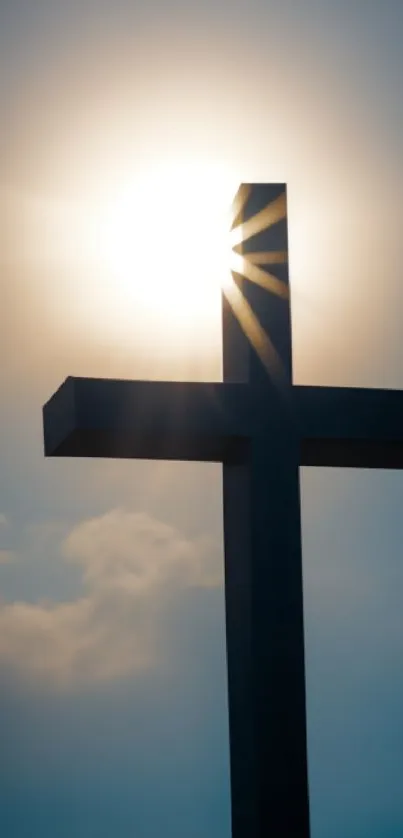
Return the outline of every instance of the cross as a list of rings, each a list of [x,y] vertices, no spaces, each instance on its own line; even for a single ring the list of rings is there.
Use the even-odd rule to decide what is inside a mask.
[[[403,392],[369,389],[293,386],[290,306],[288,277],[286,187],[281,184],[250,184],[241,186],[234,203],[233,244],[238,262],[232,285],[223,296],[223,383],[187,383],[68,378],[44,407],[45,456],[134,458],[222,462],[223,466],[224,547],[232,824],[232,838],[309,838],[309,801],[308,790],[299,469],[300,465],[369,468],[403,468]]]

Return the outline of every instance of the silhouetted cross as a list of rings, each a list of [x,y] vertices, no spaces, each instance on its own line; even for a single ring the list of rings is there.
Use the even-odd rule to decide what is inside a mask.
[[[45,455],[49,456],[135,458],[222,462],[223,470],[225,581],[233,838],[309,838],[309,810],[307,768],[302,570],[299,465],[371,468],[403,468],[403,392],[302,386],[292,385],[290,304],[288,286],[286,197],[284,185],[242,185],[235,201],[234,243],[241,241],[244,278],[235,273],[233,287],[223,297],[223,383],[180,383],[68,378],[44,408]]]

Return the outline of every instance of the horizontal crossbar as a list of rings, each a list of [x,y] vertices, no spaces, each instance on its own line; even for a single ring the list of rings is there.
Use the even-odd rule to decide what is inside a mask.
[[[50,456],[130,458],[229,462],[244,459],[250,438],[257,435],[265,438],[266,442],[282,433],[293,432],[300,437],[300,465],[369,468],[403,468],[403,391],[293,386],[291,401],[281,402],[282,393],[268,387],[267,393],[256,392],[246,384],[161,382],[76,378],[68,378],[44,407],[45,455]]]
[[[301,465],[396,469],[403,468],[403,391],[351,388],[337,388],[298,386],[294,387],[295,403],[301,441]]]
[[[245,428],[241,427],[242,413],[236,407],[244,402],[239,392],[243,385],[223,385],[219,383],[195,383],[135,381],[77,378],[68,378],[44,407],[44,430],[45,456],[53,456],[184,460],[220,462],[240,458],[246,442]],[[237,431],[237,416],[240,421]]]

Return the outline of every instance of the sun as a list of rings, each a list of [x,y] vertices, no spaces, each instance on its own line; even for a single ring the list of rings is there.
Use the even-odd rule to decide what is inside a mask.
[[[249,200],[251,184],[240,185],[233,171],[218,163],[179,160],[137,168],[118,183],[105,172],[106,190],[95,183],[86,186],[85,194],[80,193],[80,183],[74,183],[68,198],[47,204],[46,217],[49,225],[42,225],[47,251],[49,275],[58,275],[58,282],[52,284],[49,295],[54,301],[53,319],[79,335],[83,333],[103,345],[142,346],[147,354],[182,354],[207,349],[211,352],[221,339],[222,298],[224,293],[246,334],[256,348],[268,345],[269,337],[264,335],[243,291],[252,282],[287,301],[290,288],[278,276],[278,267],[288,261],[287,251],[259,251],[260,234],[286,217],[285,191],[250,216]]]
[[[230,279],[232,245],[230,236],[232,203],[238,184],[235,173],[221,161],[172,160],[161,162],[153,160],[126,170],[125,175],[115,179],[112,164],[101,173],[97,166],[83,183],[73,177],[62,191],[50,193],[35,207],[42,234],[33,236],[32,248],[40,262],[43,274],[53,277],[47,289],[47,299],[54,321],[73,334],[112,345],[142,346],[154,349],[204,345],[212,342],[219,329],[222,291]]]
[[[210,165],[178,163],[154,168],[137,176],[114,195],[98,223],[98,238],[103,269],[117,297],[124,299],[125,308],[156,321],[180,328],[186,321],[202,325],[220,302],[220,291],[228,280],[231,268],[231,204],[236,182],[223,168]]]

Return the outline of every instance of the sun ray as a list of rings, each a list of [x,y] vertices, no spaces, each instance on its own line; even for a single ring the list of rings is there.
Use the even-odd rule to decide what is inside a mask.
[[[273,251],[249,253],[249,251],[245,256],[250,263],[257,265],[266,265],[283,264],[287,263],[288,259],[288,250],[281,250],[279,251]]]
[[[253,311],[236,282],[233,279],[225,288],[225,294],[240,325],[243,330],[245,335],[257,353],[272,379],[278,386],[282,386],[286,384],[287,379],[281,359],[272,342]]]
[[[231,230],[238,226],[241,222],[240,216],[245,205],[251,193],[251,184],[241,184],[233,200],[232,205],[232,223]]]
[[[268,291],[283,299],[290,299],[289,285],[280,280],[272,274],[265,271],[253,264],[249,264],[249,256],[246,258],[238,253],[232,253],[232,270]]]
[[[283,219],[286,215],[286,196],[284,191],[279,196],[251,218],[235,227],[231,232],[231,243],[233,247],[238,245],[254,236]]]

